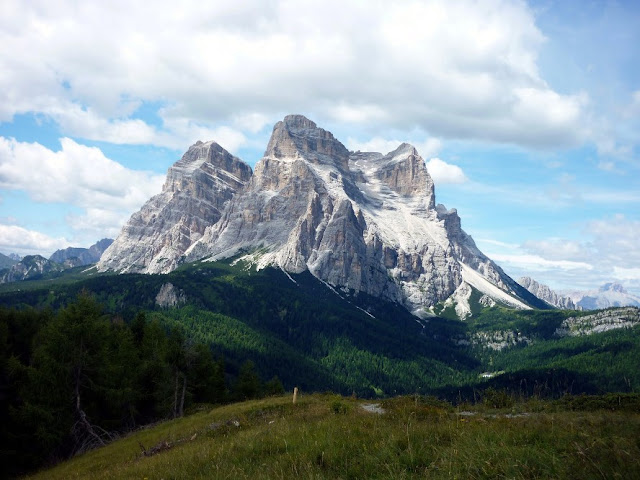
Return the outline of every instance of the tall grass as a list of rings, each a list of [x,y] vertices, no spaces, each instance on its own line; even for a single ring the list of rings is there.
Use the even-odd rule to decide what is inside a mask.
[[[458,407],[419,397],[399,397],[382,402],[385,414],[368,413],[358,400],[331,395],[302,396],[294,406],[290,397],[280,397],[219,407],[135,433],[108,446],[76,458],[32,477],[46,479],[90,478],[175,479],[221,478],[358,479],[366,478],[501,479],[531,479],[570,478],[581,479],[640,478],[640,415],[634,412],[588,411],[564,411],[557,405],[535,403],[514,405],[508,409],[497,409],[484,406]],[[174,447],[149,457],[142,456],[140,443],[147,448],[165,441]]]

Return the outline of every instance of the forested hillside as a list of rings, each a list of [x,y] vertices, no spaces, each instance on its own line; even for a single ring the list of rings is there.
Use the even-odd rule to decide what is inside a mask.
[[[185,266],[167,275],[119,275],[74,271],[63,277],[3,286],[0,296],[2,455],[16,471],[45,462],[51,462],[101,444],[122,433],[156,420],[180,416],[198,403],[215,404],[298,388],[304,391],[329,391],[369,398],[411,393],[430,394],[456,402],[483,398],[483,391],[499,392],[498,398],[560,397],[566,394],[639,391],[640,327],[623,328],[590,335],[561,337],[556,332],[570,316],[575,324],[587,313],[556,311],[519,311],[496,307],[479,310],[468,322],[436,317],[420,321],[401,306],[353,292],[333,290],[307,273],[291,276],[273,268],[256,271],[240,263],[205,262]]]

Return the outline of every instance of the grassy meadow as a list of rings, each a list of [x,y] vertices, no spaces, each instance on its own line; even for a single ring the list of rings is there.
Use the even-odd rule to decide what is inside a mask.
[[[640,415],[635,397],[625,406],[626,397],[611,396],[598,402],[582,399],[555,401],[530,400],[523,402],[505,401],[453,406],[429,397],[407,396],[374,402],[328,394],[300,395],[297,403],[293,405],[291,396],[274,397],[217,407],[200,406],[198,411],[183,418],[164,422],[128,435],[106,446],[79,456],[27,478],[40,479],[220,479],[265,478],[310,479],[420,478],[441,479],[640,479]]]

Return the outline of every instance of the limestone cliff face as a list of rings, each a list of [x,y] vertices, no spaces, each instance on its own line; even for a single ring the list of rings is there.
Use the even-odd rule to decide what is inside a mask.
[[[225,205],[251,178],[252,172],[249,166],[214,142],[196,142],[169,171],[161,193],[151,198],[139,211],[134,214],[123,228],[119,236],[103,254],[98,263],[98,270],[112,270],[123,272],[165,273],[175,268],[185,250],[201,237],[207,227],[217,222]]]

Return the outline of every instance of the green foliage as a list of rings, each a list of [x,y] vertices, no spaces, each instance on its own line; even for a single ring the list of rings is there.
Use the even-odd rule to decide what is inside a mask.
[[[261,382],[255,370],[255,365],[251,360],[247,360],[241,367],[234,388],[234,396],[237,400],[244,401],[244,400],[258,398],[261,394]]]
[[[640,394],[635,393],[631,394],[613,393],[609,393],[604,395],[566,395],[554,402],[557,405],[563,410],[584,411],[596,411],[603,410],[630,412],[640,414]]]
[[[505,408],[523,398],[566,398],[567,393],[640,392],[640,327],[580,337],[557,338],[554,331],[566,317],[583,314],[553,310],[516,311],[501,307],[480,308],[478,292],[472,291],[473,316],[465,322],[436,316],[419,322],[402,307],[362,294],[332,291],[307,273],[290,277],[275,269],[256,271],[246,265],[204,262],[186,265],[167,275],[80,275],[23,283],[19,292],[6,286],[0,287],[0,304],[21,309],[0,308],[0,387],[2,458],[20,472],[27,466],[62,458],[82,449],[92,435],[87,426],[73,430],[81,412],[102,439],[163,418],[178,417],[196,406],[278,394],[297,385],[303,391],[329,391],[369,398],[411,393],[394,406],[396,414],[438,418],[451,412],[441,405],[428,404],[420,394],[430,394],[459,403],[479,400],[488,408]],[[476,334],[507,331],[531,340],[499,351],[462,343]],[[189,301],[175,308],[160,308],[154,304],[157,291],[170,281]],[[325,403],[326,410],[347,418],[356,412],[341,411],[347,400]],[[590,401],[572,400],[563,407],[586,412],[596,407]],[[619,409],[630,408],[634,401],[618,395]],[[410,456],[403,450],[402,461],[413,466]],[[603,408],[613,410],[615,406],[607,400]],[[328,466],[326,455],[317,461]],[[83,290],[95,292],[90,296],[80,294]],[[493,378],[480,377],[490,371]]]
[[[282,383],[276,374],[272,379],[265,383],[264,388],[264,392],[265,396],[276,396],[281,395],[285,393],[284,387]]]
[[[530,479],[551,478],[574,479],[637,478],[640,474],[640,417],[621,412],[580,412],[556,410],[550,413],[522,411],[528,404],[516,404],[517,416],[509,410],[498,409],[488,412],[472,407],[463,415],[450,405],[434,406],[421,397],[410,396],[390,399],[383,404],[385,414],[365,412],[358,401],[333,395],[305,395],[293,406],[290,397],[278,397],[223,406],[137,432],[106,447],[75,458],[34,477],[52,480],[71,478],[302,478],[376,478],[483,479],[506,478]],[[148,448],[166,442],[171,447],[151,456],[141,456],[139,443]],[[336,413],[332,407],[334,403],[350,406]]]
[[[334,398],[330,403],[330,408],[333,414],[341,414],[346,415],[349,411],[351,409],[349,404],[340,398]]]
[[[508,408],[512,407],[515,403],[511,395],[507,392],[503,390],[497,390],[492,387],[490,387],[483,391],[482,400],[484,405],[490,408],[499,409],[504,408]]]
[[[100,304],[90,295],[82,294],[54,317],[48,312],[0,310],[0,341],[3,347],[0,353],[2,422],[0,442],[3,464],[11,466],[7,473],[14,474],[47,462],[53,462],[107,443],[120,432],[129,430],[140,424],[182,414],[186,406],[193,402],[219,403],[225,399],[224,364],[213,356],[208,346],[187,340],[181,330],[175,329],[168,333],[157,321],[148,322],[140,315],[130,327],[118,317],[104,315]]]

